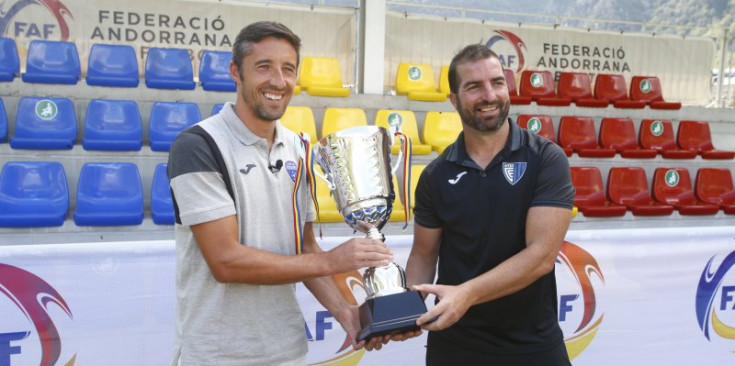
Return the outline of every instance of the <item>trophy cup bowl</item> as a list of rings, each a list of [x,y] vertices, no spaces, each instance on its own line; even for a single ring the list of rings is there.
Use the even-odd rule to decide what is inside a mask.
[[[392,205],[395,195],[392,183],[393,169],[390,164],[390,148],[393,140],[385,128],[374,126],[361,126],[342,130],[322,138],[314,148],[314,158],[324,171],[324,176],[320,175],[327,183],[337,204],[337,208],[347,224],[355,230],[366,233],[368,238],[384,241],[386,237],[379,231],[388,220],[392,211]],[[404,270],[397,264],[391,263],[385,266],[368,268],[363,275],[363,283],[368,298],[360,307],[361,330],[358,334],[358,341],[381,335],[401,333],[420,329],[415,322],[418,317],[427,311],[422,298],[418,292],[407,290]]]

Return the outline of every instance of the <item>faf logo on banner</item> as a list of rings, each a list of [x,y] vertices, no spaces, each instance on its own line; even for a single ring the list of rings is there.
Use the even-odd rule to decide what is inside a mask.
[[[735,304],[735,271],[733,267],[735,263],[735,251],[725,255],[713,255],[706,264],[700,277],[696,291],[695,308],[698,324],[705,338],[711,342],[725,347],[731,352],[735,352]]]

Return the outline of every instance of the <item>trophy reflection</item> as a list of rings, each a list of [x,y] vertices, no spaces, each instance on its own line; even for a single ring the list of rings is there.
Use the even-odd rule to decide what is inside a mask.
[[[392,137],[385,128],[374,126],[362,126],[345,129],[322,138],[314,149],[314,159],[321,167],[324,173],[322,177],[328,184],[339,211],[346,223],[355,230],[366,233],[368,238],[384,241],[385,237],[380,231],[391,215],[393,201],[396,196],[392,185],[392,175],[399,162],[392,169],[390,163],[390,147],[392,143]],[[367,296],[366,300],[360,307],[360,317],[361,327],[357,341],[361,341],[375,336],[407,332],[420,329],[415,323],[418,317],[428,311],[419,292],[407,290],[404,270],[394,262],[385,266],[368,268],[363,275],[363,282]]]

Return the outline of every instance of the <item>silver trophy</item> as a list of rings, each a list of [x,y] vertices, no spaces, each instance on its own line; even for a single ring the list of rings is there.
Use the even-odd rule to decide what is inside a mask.
[[[385,237],[380,231],[391,215],[393,201],[396,197],[392,183],[392,177],[401,160],[392,168],[390,164],[390,148],[393,142],[392,136],[385,128],[374,126],[363,126],[345,129],[322,138],[314,149],[314,159],[322,168],[324,175],[317,174],[327,182],[338,209],[347,224],[355,230],[366,233],[368,238],[384,241]],[[361,305],[360,312],[362,329],[358,336],[358,341],[379,335],[405,332],[418,329],[415,323],[416,318],[427,311],[420,295],[416,292],[407,290],[404,270],[397,264],[391,263],[383,267],[369,267],[363,275],[363,282],[367,295],[365,303]]]

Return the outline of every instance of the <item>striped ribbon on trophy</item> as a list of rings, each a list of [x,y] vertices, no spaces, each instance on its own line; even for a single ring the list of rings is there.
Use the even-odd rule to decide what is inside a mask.
[[[294,222],[295,246],[295,252],[297,255],[303,253],[303,229],[301,225],[301,211],[298,205],[298,193],[302,178],[302,172],[306,169],[306,178],[309,192],[316,211],[317,219],[319,221],[319,206],[316,197],[316,183],[315,179],[312,155],[312,150],[310,144],[310,136],[302,131],[299,136],[304,150],[303,156],[299,159],[297,167],[296,176],[292,198]],[[322,236],[321,223],[319,235]]]

